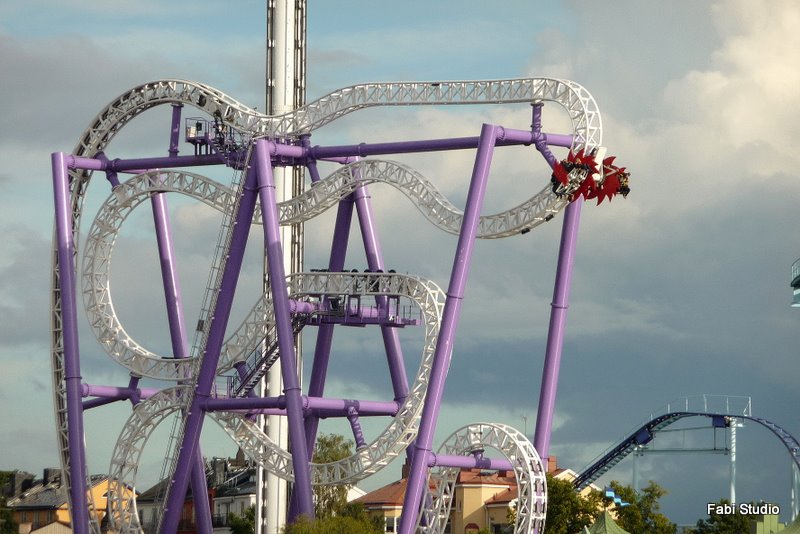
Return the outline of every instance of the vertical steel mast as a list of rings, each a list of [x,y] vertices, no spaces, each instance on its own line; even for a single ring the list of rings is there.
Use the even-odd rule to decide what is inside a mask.
[[[306,0],[266,0],[266,110],[268,115],[280,115],[304,105],[306,89],[305,75],[306,57]],[[258,467],[258,478],[256,521],[258,534],[277,534],[286,522],[288,485],[286,481]],[[281,229],[281,242],[284,252],[284,269],[287,274],[301,272],[303,259],[303,224],[299,223]],[[302,167],[279,167],[274,169],[277,200],[281,202],[301,193],[304,188],[304,174]],[[267,416],[263,422],[265,433],[284,450],[288,449],[287,419],[277,416]],[[278,361],[266,378],[262,393],[272,396],[280,395],[283,388],[280,369]],[[298,334],[295,344],[297,365],[302,365],[302,348]],[[265,264],[264,284],[267,291],[269,283]]]

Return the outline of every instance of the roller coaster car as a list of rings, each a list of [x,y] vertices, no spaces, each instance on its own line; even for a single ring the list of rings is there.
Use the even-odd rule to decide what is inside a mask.
[[[616,156],[604,157],[606,149],[602,149],[586,155],[582,149],[577,152],[570,152],[567,158],[555,164],[551,178],[552,189],[555,194],[563,196],[569,184],[581,180],[578,186],[570,195],[569,200],[573,201],[582,196],[587,200],[596,198],[599,205],[606,197],[610,201],[615,195],[620,194],[625,198],[630,193],[629,176],[625,167],[619,167],[613,164]],[[597,158],[603,162],[598,170]]]

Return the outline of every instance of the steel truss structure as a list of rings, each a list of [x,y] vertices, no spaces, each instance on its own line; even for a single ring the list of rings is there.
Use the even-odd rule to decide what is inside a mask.
[[[704,417],[712,420],[712,427],[717,428],[727,428],[735,424],[735,420],[746,420],[755,422],[767,429],[781,441],[789,453],[791,462],[800,470],[800,443],[786,430],[774,423],[762,418],[755,417],[751,415],[732,412],[698,412],[676,411],[663,414],[653,418],[604,453],[579,473],[573,483],[579,491],[595,481],[621,461],[628,455],[634,452],[637,446],[641,446],[649,443],[653,440],[658,432],[683,419],[693,417]]]
[[[568,80],[539,78],[485,81],[374,83],[343,88],[285,115],[265,116],[207,85],[183,80],[160,80],[135,87],[110,102],[89,125],[71,154],[53,153],[56,224],[53,247],[52,308],[52,360],[55,407],[62,468],[69,491],[75,533],[100,532],[87,491],[83,411],[119,400],[130,400],[134,406],[112,453],[109,520],[119,532],[141,532],[135,500],[125,498],[125,487],[135,487],[139,461],[149,436],[166,417],[177,414],[181,419],[167,452],[169,485],[160,507],[159,533],[175,533],[189,484],[203,495],[205,479],[198,442],[206,416],[213,417],[252,460],[295,484],[291,515],[313,515],[312,485],[353,483],[375,473],[401,454],[409,455],[411,467],[400,532],[443,533],[449,512],[455,470],[471,466],[515,470],[519,487],[516,533],[543,533],[546,504],[543,458],[547,455],[565,307],[554,298],[554,318],[543,376],[542,397],[549,408],[539,408],[544,429],[537,428],[536,449],[521,432],[502,424],[481,423],[456,431],[435,454],[432,445],[475,240],[524,234],[567,207],[561,255],[572,255],[581,199],[574,193],[588,181],[602,185],[607,167],[601,158],[597,166],[568,164],[558,181],[551,170],[561,165],[548,147],[563,146],[582,163],[599,152],[602,134],[600,114],[589,92]],[[311,146],[312,132],[347,114],[372,106],[532,103],[533,123],[529,132],[485,123],[476,137],[335,146]],[[155,221],[173,354],[156,354],[144,348],[126,332],[114,309],[110,280],[112,251],[127,217],[149,199]],[[459,237],[447,290],[419,277],[386,272],[367,188],[378,181],[399,189],[433,225]],[[181,194],[222,212],[223,221],[193,350],[190,346],[177,281],[175,254],[164,194]],[[326,398],[324,388],[334,328],[345,323],[381,329],[393,389],[388,400]],[[492,157],[497,147],[532,144],[549,165],[541,192],[502,213],[480,215]],[[401,163],[370,156],[458,149],[477,150],[464,211],[454,206],[420,173]],[[328,269],[285,276],[279,226],[303,222],[336,208]],[[173,106],[169,157],[112,160],[105,155],[115,134],[142,112],[165,103]],[[265,258],[272,286],[258,298],[240,327],[227,327],[250,225],[263,226]],[[102,386],[81,381],[77,318],[79,292],[98,344],[132,376],[127,386]],[[322,416],[348,419],[358,449],[352,456],[326,465],[309,462]],[[89,228],[80,271],[77,247],[84,201],[94,171],[104,172],[113,189]],[[284,203],[275,201],[274,167],[307,167],[311,186]],[[309,385],[302,390],[294,355],[294,334],[311,326],[319,329]],[[425,331],[420,365],[412,381],[408,379],[396,327],[419,324]],[[343,271],[354,208],[361,225],[369,271],[361,273]],[[204,135],[187,131],[187,140],[199,148],[194,155],[178,156],[182,108],[187,104],[206,114]],[[287,451],[271,441],[253,420],[258,413],[287,417],[291,446]],[[542,108],[548,102],[564,107],[572,123],[571,132],[550,135],[541,131]],[[269,372],[277,360],[284,383],[283,396],[260,397],[252,386]],[[230,186],[183,168],[222,164],[235,170]],[[362,433],[360,417],[385,417],[388,426],[369,443]],[[556,287],[562,298],[568,290],[571,261],[560,259]],[[196,503],[198,529],[211,532],[208,504]],[[337,160],[342,166],[325,178],[318,175],[317,160]],[[142,376],[167,383],[163,389],[139,388]],[[401,302],[419,310],[413,318],[401,313]],[[483,457],[486,448],[502,453],[504,460]],[[437,480],[435,494],[428,494],[428,476]],[[228,388],[218,388],[218,377],[228,377]],[[135,174],[120,181],[120,173]]]

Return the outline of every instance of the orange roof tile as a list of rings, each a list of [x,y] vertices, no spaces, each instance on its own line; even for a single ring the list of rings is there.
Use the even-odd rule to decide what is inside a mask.
[[[507,489],[496,494],[485,502],[486,505],[492,505],[507,504],[518,497],[518,493],[516,485],[513,487]]]
[[[407,485],[408,479],[401,479],[364,495],[351,502],[363,504],[367,508],[379,506],[395,506],[399,507],[402,506]],[[430,490],[435,490],[435,484],[429,483]]]
[[[389,506],[402,506],[408,479],[402,479],[391,483],[376,490],[368,493],[354,500],[353,502],[362,504],[369,507],[378,505]]]

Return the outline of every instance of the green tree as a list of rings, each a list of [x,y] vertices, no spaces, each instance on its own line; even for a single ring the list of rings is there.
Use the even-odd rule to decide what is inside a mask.
[[[302,515],[295,523],[285,525],[281,534],[381,534],[385,531],[382,519],[369,517],[363,506],[350,503],[341,509],[339,515],[320,518],[313,521]]]
[[[630,532],[640,534],[675,534],[677,527],[664,515],[660,513],[660,498],[667,494],[666,490],[652,480],[642,491],[636,492],[631,486],[624,486],[613,480],[610,485],[617,495],[624,501],[629,502],[629,506],[616,509],[617,515],[617,523],[624,529]]]
[[[16,534],[18,530],[17,525],[13,520],[12,510],[6,507],[6,497],[0,497],[0,534]]]
[[[15,534],[17,531],[17,525],[13,520],[12,510],[6,507],[7,504],[5,495],[0,495],[0,534]],[[11,471],[0,471],[0,491],[6,491],[6,486],[11,484],[10,483],[13,472]],[[9,494],[13,491],[9,488]]]
[[[514,529],[516,523],[517,515],[517,502],[515,501],[512,505],[507,508],[506,515],[506,523],[501,531],[504,533],[512,533]]]
[[[757,519],[758,516],[747,514],[739,514],[734,505],[735,513],[727,514],[710,513],[708,519],[699,519],[696,524],[696,528],[692,530],[692,534],[738,534],[750,531],[750,521]],[[730,501],[726,499],[721,499],[717,504],[720,506],[731,506]]]
[[[593,491],[584,497],[576,492],[571,482],[554,478],[547,473],[547,510],[545,530],[548,534],[573,534],[580,531],[586,526],[591,525],[602,512],[601,501],[601,496],[599,492]]]
[[[228,517],[228,524],[232,534],[255,534],[255,507],[252,506],[245,510],[244,516],[239,516],[231,512]]]
[[[371,518],[362,505],[347,502],[347,495],[350,485],[337,485],[335,486],[314,486],[315,521],[302,516],[293,523],[284,526],[282,534],[381,534],[385,531],[382,518]],[[328,463],[340,460],[353,454],[354,443],[337,434],[319,434],[311,461],[315,463]]]
[[[326,486],[318,485],[313,488],[314,495],[315,513],[316,518],[320,519],[337,515],[347,506],[347,495],[350,485],[344,485]],[[346,440],[343,436],[336,434],[322,434],[318,436],[312,459],[313,463],[328,463],[340,460],[353,454],[353,441]]]

